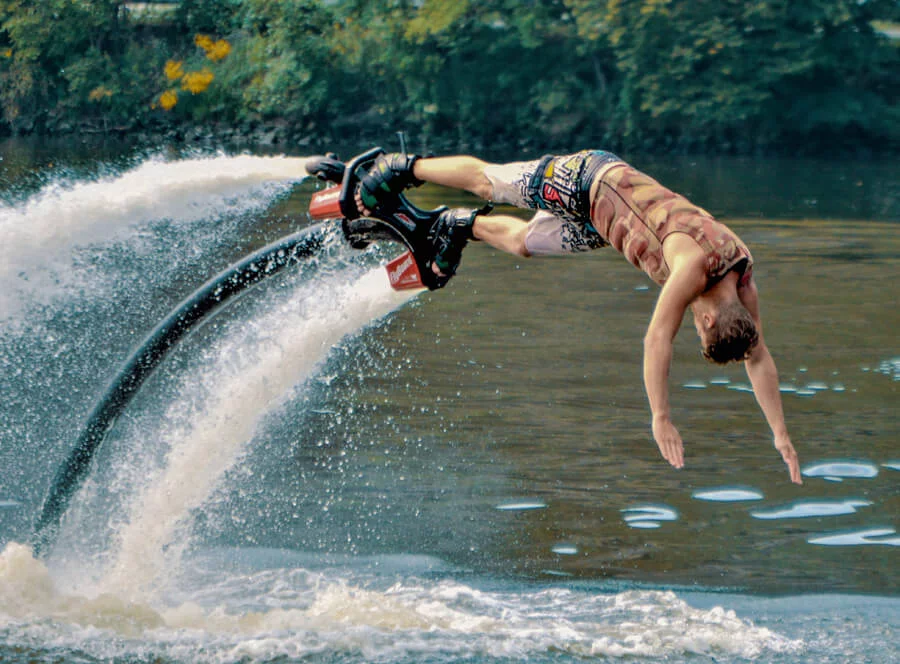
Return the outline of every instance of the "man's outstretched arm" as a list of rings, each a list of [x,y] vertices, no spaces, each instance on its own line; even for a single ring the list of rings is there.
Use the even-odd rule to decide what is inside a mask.
[[[702,289],[705,279],[705,262],[685,260],[673,267],[672,273],[662,289],[644,339],[643,378],[652,413],[652,429],[653,435],[663,457],[676,469],[684,466],[683,441],[671,419],[668,384],[674,338],[680,327],[687,307]]]
[[[745,368],[753,388],[756,399],[772,431],[775,446],[788,466],[792,483],[802,484],[798,455],[793,446],[786,426],[780,393],[778,372],[774,361],[764,340],[759,310],[758,293],[752,278],[748,284],[739,290],[740,299],[754,318],[759,335],[759,341],[751,355],[745,362]]]

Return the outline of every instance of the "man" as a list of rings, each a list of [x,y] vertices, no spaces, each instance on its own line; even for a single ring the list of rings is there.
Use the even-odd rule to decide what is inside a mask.
[[[439,274],[454,274],[468,239],[482,240],[499,250],[524,257],[585,251],[611,245],[663,287],[644,338],[643,378],[652,413],[652,434],[664,458],[675,468],[683,467],[683,441],[670,416],[668,380],[674,338],[690,306],[706,359],[722,364],[743,360],[757,400],[772,431],[775,446],[788,466],[792,482],[802,484],[798,458],[785,425],[776,366],[763,338],[757,290],[752,273],[753,259],[748,249],[735,234],[705,211],[606,151],[585,151],[574,154],[506,164],[492,164],[470,156],[426,158],[402,154],[381,155],[360,184],[356,200],[361,211],[376,214],[380,205],[404,189],[425,182],[466,190],[487,200],[538,210],[529,223],[505,214],[489,216],[460,208],[443,213],[435,226],[434,268]]]

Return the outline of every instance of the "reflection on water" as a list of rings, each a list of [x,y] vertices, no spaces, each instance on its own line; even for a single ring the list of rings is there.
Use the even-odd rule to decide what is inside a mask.
[[[778,519],[803,518],[846,515],[855,513],[859,507],[864,507],[872,505],[872,501],[862,500],[845,500],[843,501],[800,501],[787,507],[778,509],[755,511],[750,513],[754,518],[766,520]]]
[[[495,506],[497,510],[506,511],[526,511],[547,508],[546,504],[542,502],[516,502],[514,503],[506,503]]]
[[[892,528],[885,529],[871,529],[824,536],[811,538],[807,541],[811,544],[830,546],[856,546],[875,545],[900,546],[900,537],[896,536],[897,532]]]
[[[647,505],[622,509],[624,521],[633,528],[646,529],[652,529],[659,528],[662,521],[675,521],[679,518],[676,511],[668,506],[658,505]]]
[[[801,472],[805,477],[844,478],[873,478],[877,476],[879,472],[877,465],[871,462],[861,461],[834,461],[830,462],[821,462],[804,467]]]
[[[900,357],[896,357],[882,361],[875,370],[877,372],[891,377],[896,381],[900,381]]]
[[[738,488],[724,488],[720,489],[696,491],[691,496],[698,500],[717,502],[740,502],[761,500],[765,496],[759,491],[754,489]]]
[[[560,544],[552,547],[551,551],[559,555],[574,555],[578,553],[577,547],[569,545],[564,544]]]

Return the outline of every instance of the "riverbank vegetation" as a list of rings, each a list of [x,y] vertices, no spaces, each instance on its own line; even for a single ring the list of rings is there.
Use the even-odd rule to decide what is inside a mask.
[[[900,5],[894,0],[425,0],[191,0],[135,3],[107,0],[0,0],[0,132],[8,134],[58,134],[85,132],[188,138],[214,135],[218,141],[250,136],[270,143],[318,143],[331,138],[369,140],[404,128],[428,145],[453,149],[578,147],[598,144],[612,149],[741,153],[900,152]]]

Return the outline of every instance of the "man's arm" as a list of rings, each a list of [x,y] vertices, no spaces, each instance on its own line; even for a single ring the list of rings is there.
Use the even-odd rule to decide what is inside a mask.
[[[662,455],[673,467],[682,468],[684,464],[683,455],[683,442],[671,419],[668,386],[668,380],[672,354],[673,340],[680,327],[686,310],[691,301],[701,292],[706,281],[705,262],[696,260],[684,260],[673,268],[671,275],[662,289],[644,339],[643,378],[653,417],[652,424],[653,435]]]
[[[760,315],[757,289],[752,277],[747,284],[739,288],[738,293],[742,302],[754,319],[759,335],[759,342],[745,362],[745,368],[753,388],[755,396],[773,433],[775,447],[781,454],[784,461],[788,466],[792,482],[802,484],[798,455],[793,446],[788,433],[785,421],[780,393],[778,372],[774,361],[764,340]]]

